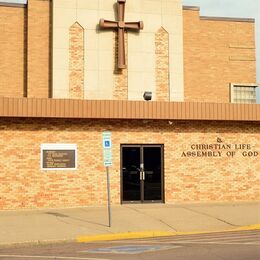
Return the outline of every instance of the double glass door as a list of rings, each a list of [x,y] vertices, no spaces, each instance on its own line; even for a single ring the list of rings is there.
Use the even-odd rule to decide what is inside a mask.
[[[122,194],[121,198],[123,203],[154,202],[163,202],[163,145],[121,145],[121,194]]]

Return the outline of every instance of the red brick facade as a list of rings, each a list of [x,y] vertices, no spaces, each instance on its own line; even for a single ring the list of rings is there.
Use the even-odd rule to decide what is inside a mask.
[[[26,75],[27,71],[26,64],[26,59],[27,59],[25,50],[27,38],[26,33],[27,24],[26,19],[26,12],[24,8],[14,7],[10,7],[0,6],[0,69],[1,73],[0,84],[0,96],[15,97],[22,97],[26,95]]]
[[[28,6],[0,6],[0,48],[1,52],[0,67],[1,71],[0,86],[0,96],[17,97],[38,97],[46,98],[51,96],[51,2],[43,0],[28,0]]]
[[[28,39],[26,51],[27,55],[27,97],[44,98],[51,97],[51,33],[52,20],[51,16],[52,2],[44,0],[28,0],[27,15],[28,22],[27,35]]]
[[[106,204],[106,178],[102,155],[102,131],[108,130],[112,132],[113,151],[113,165],[110,170],[111,174],[111,188],[112,204],[120,204],[120,144],[164,144],[164,160],[165,202],[170,203],[188,201],[206,202],[213,201],[251,201],[259,199],[259,184],[258,174],[260,170],[260,123],[249,123],[229,122],[191,122],[177,121],[170,124],[166,121],[146,120],[135,120],[131,121],[121,120],[96,120],[58,119],[1,119],[0,155],[1,159],[0,186],[0,209],[39,208],[97,205]],[[68,143],[77,144],[78,150],[78,169],[74,171],[40,171],[40,147],[42,143]],[[232,149],[224,149],[214,148],[217,155],[220,151],[222,156],[210,157],[194,157],[189,152],[201,152],[206,150],[194,149],[193,145],[208,144],[216,144],[219,137],[224,144],[232,144]],[[251,157],[243,156],[242,152],[248,153],[249,151],[258,152],[258,156]],[[227,156],[227,152],[236,151],[234,158]],[[243,149],[239,149],[238,144],[250,144]]]
[[[104,100],[105,105],[98,105],[96,100],[85,103],[81,100],[61,102],[51,99],[41,100],[40,97],[51,97],[51,48],[51,28],[52,24],[51,9],[51,0],[28,0],[28,6],[12,7],[0,6],[0,47],[1,55],[0,64],[1,74],[0,81],[0,210],[15,209],[72,207],[105,204],[107,200],[105,169],[102,156],[102,131],[112,131],[112,141],[113,165],[110,170],[111,174],[111,196],[113,204],[119,204],[121,200],[121,164],[120,145],[125,144],[159,144],[164,146],[164,203],[227,201],[259,201],[260,142],[259,105],[247,105],[212,104],[216,102],[229,103],[229,82],[254,83],[256,78],[255,61],[254,22],[200,19],[198,10],[184,10],[184,69],[185,101],[209,102],[207,108],[205,103],[169,102],[169,57],[169,34],[161,27],[155,35],[155,54],[156,96],[161,102],[143,102],[117,101],[128,99],[128,70],[114,71],[113,103]],[[84,97],[84,71],[84,29],[77,23],[70,30],[70,80],[70,98],[80,99]],[[41,157],[40,148],[43,143],[77,144],[78,153],[78,168],[74,170],[57,170],[51,171],[41,170]],[[14,97],[17,99],[6,99],[1,96]],[[114,115],[116,119],[109,119],[110,114]],[[65,119],[67,114],[75,118]],[[127,47],[128,38],[126,33],[125,42]],[[236,116],[241,113],[241,118]]]
[[[230,103],[230,83],[256,83],[255,40],[254,23],[251,22],[220,19],[216,20],[206,19],[201,19],[199,15],[199,10],[183,10],[184,40],[184,91],[185,101],[196,102],[205,102]]]

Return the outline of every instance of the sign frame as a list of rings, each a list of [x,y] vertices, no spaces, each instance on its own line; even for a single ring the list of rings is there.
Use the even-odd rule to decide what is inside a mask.
[[[112,165],[112,133],[109,131],[104,131],[102,134],[103,153],[103,161],[105,168],[106,166],[107,184],[107,190],[108,208],[108,227],[111,227],[112,223],[111,210],[111,205],[110,186],[110,182],[109,167],[113,166]]]
[[[77,148],[77,144],[58,143],[43,143],[42,145],[41,143],[40,160],[40,170],[45,171],[60,171],[77,170],[78,159]],[[75,152],[75,167],[71,168],[43,168],[43,151],[46,150],[74,150]]]
[[[105,167],[112,166],[112,138],[112,133],[108,131],[104,131],[102,134],[103,153],[103,163]]]

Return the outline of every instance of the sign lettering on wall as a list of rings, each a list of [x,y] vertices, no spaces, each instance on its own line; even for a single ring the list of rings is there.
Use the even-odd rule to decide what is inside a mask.
[[[201,144],[190,144],[189,149],[182,152],[181,157],[191,158],[202,157],[207,157],[211,158],[216,157],[233,157],[237,155],[237,154],[241,154],[244,157],[257,157],[259,154],[259,152],[255,150],[253,146],[251,144],[245,143],[239,143],[227,144],[223,142],[221,138],[217,138],[217,142],[216,143],[206,144],[207,143]]]
[[[75,170],[77,167],[77,146],[74,144],[42,144],[41,147],[41,169],[44,170]]]

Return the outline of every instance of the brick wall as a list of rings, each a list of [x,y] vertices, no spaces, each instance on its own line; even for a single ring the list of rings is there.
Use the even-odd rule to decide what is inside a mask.
[[[1,73],[0,80],[0,96],[15,97],[22,97],[25,95],[26,79],[26,28],[27,23],[26,18],[26,9],[22,7],[14,7],[0,6],[0,69]]]
[[[50,92],[51,78],[51,69],[50,65],[51,59],[51,26],[51,2],[48,0],[29,0],[27,9],[28,9],[28,71],[28,80],[27,93],[28,97],[48,97],[52,94]]]
[[[112,204],[120,204],[120,144],[164,144],[165,199],[167,203],[189,201],[253,201],[259,199],[259,180],[257,176],[260,171],[260,123],[240,122],[210,122],[186,121],[176,122],[144,120],[102,120],[12,119],[0,119],[0,156],[1,160],[0,183],[0,209],[59,207],[97,205],[106,204],[106,175],[102,160],[102,146],[101,141],[102,131],[108,130],[112,131],[113,153],[113,165],[110,170],[111,174],[111,188]],[[40,147],[41,143],[75,143],[78,147],[78,171],[40,171]],[[186,157],[181,155],[190,151],[192,144],[211,144],[217,142],[217,138],[221,138],[223,144],[250,144],[252,151],[258,151],[259,155],[255,157],[244,157],[241,152],[249,150],[233,150],[237,153],[233,158],[226,155],[227,150],[218,150],[224,154],[220,157]]]
[[[76,22],[70,27],[69,34],[70,39],[69,50],[69,94],[71,99],[84,99],[84,29],[80,24]]]
[[[256,82],[254,23],[204,19],[199,19],[199,11],[193,10],[184,10],[184,61],[185,101],[220,102],[229,102],[229,83],[252,83]],[[0,6],[0,47],[1,54],[0,67],[1,71],[0,86],[0,95],[5,96],[24,97],[51,97],[51,2],[47,0],[29,0],[27,8]],[[158,100],[167,100],[167,76],[166,69],[162,70],[161,64],[167,65],[167,56],[159,57],[157,52],[156,69],[156,79]],[[124,70],[118,74],[115,70],[113,98],[118,99],[127,99],[128,71]],[[166,34],[162,37],[162,31],[156,35],[156,42],[167,40]]]
[[[256,83],[255,42],[254,35],[254,23],[250,22],[244,22],[217,20],[205,20],[200,19],[198,10],[183,10],[184,32],[184,73],[185,95],[185,101],[218,102],[229,102],[229,83]]]
[[[116,100],[128,100],[128,69],[119,69],[117,68],[118,60],[118,54],[117,56],[118,48],[118,33],[116,32],[114,32],[114,40],[115,38],[114,45],[114,53],[115,61],[114,80],[113,95],[113,99]],[[128,34],[129,33],[125,32],[124,37],[125,42],[125,46],[129,45],[128,44]],[[127,62],[128,54],[128,49],[126,46],[125,51],[125,58]]]
[[[156,67],[156,100],[159,101],[169,101],[169,48],[169,37],[168,33],[165,29],[161,27],[156,33],[155,36],[155,45]]]

